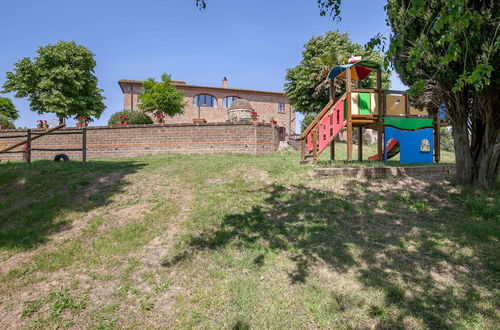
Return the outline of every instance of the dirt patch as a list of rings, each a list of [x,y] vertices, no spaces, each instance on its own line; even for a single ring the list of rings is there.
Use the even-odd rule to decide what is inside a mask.
[[[153,269],[160,267],[164,256],[169,254],[176,240],[175,238],[183,234],[184,232],[182,225],[188,218],[191,211],[191,205],[194,195],[194,190],[185,188],[183,189],[179,187],[175,193],[175,195],[179,197],[177,201],[179,208],[177,215],[161,233],[161,235],[156,237],[147,244],[140,252],[138,256],[140,261],[146,268]]]
[[[142,202],[137,204],[126,207],[116,210],[111,211],[109,214],[110,218],[117,220],[113,223],[117,225],[122,225],[129,222],[134,221],[140,220],[146,214],[151,212],[151,203],[146,202]]]
[[[118,172],[113,172],[99,178],[94,182],[89,185],[85,188],[85,197],[88,197],[99,192],[101,190],[108,187],[116,185],[117,183],[125,177],[125,173],[122,171],[116,171]]]

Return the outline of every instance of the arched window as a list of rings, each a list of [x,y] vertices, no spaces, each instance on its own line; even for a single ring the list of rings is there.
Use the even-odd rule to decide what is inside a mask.
[[[213,107],[217,107],[217,99],[213,96],[205,94],[199,94],[201,95],[196,95],[194,98],[194,105],[197,106]]]
[[[240,98],[236,96],[228,96],[230,97],[225,97],[223,100],[223,107],[225,108],[229,108],[234,100],[236,100]]]

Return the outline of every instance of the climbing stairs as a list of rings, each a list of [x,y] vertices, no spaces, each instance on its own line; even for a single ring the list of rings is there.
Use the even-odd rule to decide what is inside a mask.
[[[346,93],[339,100],[331,100],[315,118],[307,128],[301,135],[301,161],[306,162],[307,158],[312,157],[314,163],[319,155],[334,139],[337,136],[341,129],[345,127],[347,123],[344,116],[344,105],[346,98]]]

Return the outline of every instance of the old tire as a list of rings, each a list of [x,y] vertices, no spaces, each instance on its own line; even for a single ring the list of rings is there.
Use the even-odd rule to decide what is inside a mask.
[[[58,154],[54,157],[54,161],[58,162],[62,160],[63,161],[69,161],[69,157],[65,154]]]

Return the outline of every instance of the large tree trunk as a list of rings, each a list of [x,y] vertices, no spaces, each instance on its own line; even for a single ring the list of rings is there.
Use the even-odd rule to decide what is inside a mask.
[[[486,187],[490,187],[495,185],[498,178],[500,155],[500,127],[496,115],[483,117],[476,114],[471,117],[456,116],[453,121],[453,131],[457,172],[457,180],[459,183]],[[480,113],[495,114],[494,109],[489,109]],[[481,104],[481,106],[495,106],[491,104]],[[479,113],[478,111],[474,111],[473,114]],[[480,105],[476,103],[476,106]]]
[[[480,186],[494,186],[498,178],[498,174],[500,155],[500,129],[498,121],[497,123],[492,117],[485,120],[487,121],[478,120],[478,124],[476,126],[476,139],[471,148],[473,154],[475,175],[473,183]]]
[[[469,135],[466,122],[460,123],[455,122],[453,126],[453,133],[455,149],[456,169],[456,177],[458,182],[464,184],[471,184],[473,181],[473,170],[469,139]]]

